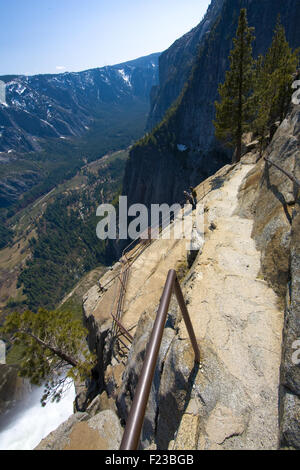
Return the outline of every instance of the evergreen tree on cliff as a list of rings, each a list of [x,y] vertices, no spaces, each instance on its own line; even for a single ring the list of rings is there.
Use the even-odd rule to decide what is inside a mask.
[[[254,29],[248,26],[246,9],[241,9],[236,36],[233,40],[234,46],[229,56],[230,62],[230,68],[226,73],[225,82],[219,86],[219,93],[221,100],[215,103],[216,109],[216,119],[214,123],[217,138],[224,141],[227,145],[236,147],[236,151],[233,158],[233,162],[237,162],[241,159],[242,141],[242,137],[243,133],[249,130],[249,126],[251,122],[253,109],[252,93],[253,87],[253,82],[254,62],[252,54],[252,43],[254,39]]]
[[[19,366],[19,374],[29,379],[33,385],[45,385],[45,391],[41,401],[44,406],[48,400],[58,401],[71,380],[83,380],[91,375],[91,371],[95,364],[95,357],[89,352],[86,341],[87,331],[78,320],[74,320],[70,312],[55,311],[49,312],[41,308],[38,313],[27,311],[21,314],[16,312],[7,316],[1,331],[12,343],[21,345],[22,357]]]
[[[284,27],[280,23],[280,19],[278,19],[273,38],[272,43],[265,57],[259,57],[257,67],[254,94],[254,101],[257,112],[253,127],[259,136],[262,147],[269,129],[277,120],[281,122],[287,113],[293,91],[292,89],[293,75],[297,69],[299,51],[292,51],[286,39]]]

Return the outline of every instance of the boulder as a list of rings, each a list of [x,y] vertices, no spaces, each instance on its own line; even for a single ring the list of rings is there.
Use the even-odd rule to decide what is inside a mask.
[[[35,450],[115,450],[119,449],[123,433],[122,429],[117,416],[112,410],[106,410],[97,414],[91,418],[88,413],[77,413],[70,418],[57,429],[50,434],[37,446]]]
[[[99,413],[100,412],[106,410],[111,410],[116,411],[116,407],[115,402],[111,397],[110,399],[105,391],[101,394],[96,396],[92,402],[88,407],[86,411],[92,417]]]

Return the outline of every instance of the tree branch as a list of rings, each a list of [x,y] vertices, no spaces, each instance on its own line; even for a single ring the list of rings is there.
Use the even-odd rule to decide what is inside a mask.
[[[27,330],[23,329],[19,329],[18,331],[31,337],[32,338],[45,349],[48,349],[61,359],[69,364],[74,367],[78,367],[79,363],[73,358],[66,354],[62,351],[52,346],[48,343],[45,342],[35,335]]]

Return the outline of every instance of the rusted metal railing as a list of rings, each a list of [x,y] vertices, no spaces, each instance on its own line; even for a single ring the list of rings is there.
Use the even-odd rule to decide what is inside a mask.
[[[128,331],[116,317],[112,313],[112,317],[114,321],[122,332],[122,333],[131,343],[133,342],[133,338]]]
[[[133,259],[129,260],[126,253],[124,253],[121,259],[122,263],[122,267],[121,271],[117,277],[119,282],[119,288],[112,305],[111,311],[111,315],[113,319],[113,322],[111,330],[113,338],[120,340],[119,333],[123,334],[130,343],[132,343],[133,339],[121,322],[122,315],[125,298],[130,271],[130,268],[134,261],[141,255],[148,245],[141,245],[134,254]]]
[[[138,447],[142,428],[151,387],[156,365],[169,307],[171,296],[174,291],[181,310],[192,345],[195,355],[195,362],[200,363],[200,352],[192,325],[175,270],[170,270],[168,275],[151,335],[147,348],[146,355],[134,398],[127,422],[121,445],[120,450],[136,450]]]

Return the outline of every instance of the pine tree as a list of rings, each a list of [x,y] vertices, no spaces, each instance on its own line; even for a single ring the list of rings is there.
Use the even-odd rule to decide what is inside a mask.
[[[221,101],[215,103],[216,109],[216,119],[214,123],[217,138],[224,141],[228,145],[236,147],[236,151],[234,157],[234,162],[238,162],[241,158],[242,140],[243,133],[247,131],[251,122],[252,110],[252,105],[251,94],[253,86],[253,79],[254,61],[252,55],[252,43],[254,39],[254,28],[250,28],[248,25],[246,9],[241,9],[236,36],[233,40],[234,46],[229,56],[230,62],[230,68],[226,73],[225,82],[219,86],[219,93]]]
[[[16,312],[8,315],[0,332],[9,338],[12,343],[22,345],[22,357],[19,366],[19,374],[29,379],[32,384],[37,385],[45,384],[45,391],[41,401],[44,407],[48,400],[59,401],[70,379],[84,379],[91,375],[91,371],[95,363],[95,357],[89,352],[85,339],[87,331],[78,320],[74,320],[70,312],[55,311],[49,312],[41,308],[38,313],[27,311],[21,314]]]
[[[296,71],[298,62],[298,51],[292,51],[287,41],[284,28],[280,23],[279,17],[274,33],[272,43],[265,57],[259,59],[256,74],[254,99],[257,109],[257,114],[253,125],[254,129],[258,134],[262,145],[265,139],[266,133],[272,124],[277,120],[282,121],[287,113],[293,91],[291,87],[293,79],[293,75]]]
[[[260,153],[261,155],[265,144],[268,127],[269,120],[272,107],[272,90],[270,86],[270,77],[265,66],[265,57],[259,56],[256,63],[256,68],[254,78],[254,84],[253,107],[256,111],[256,116],[252,125],[252,129],[259,139],[260,143]]]

